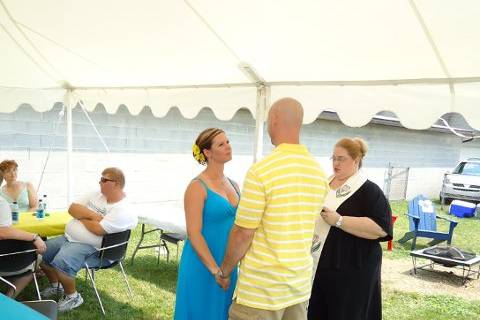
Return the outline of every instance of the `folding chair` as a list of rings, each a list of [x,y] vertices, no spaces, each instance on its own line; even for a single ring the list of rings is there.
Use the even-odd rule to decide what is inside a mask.
[[[39,289],[35,273],[37,269],[37,253],[35,247],[31,241],[25,241],[8,239],[0,241],[0,273],[13,273],[12,276],[0,277],[0,279],[16,291],[16,287],[8,280],[12,277],[16,277],[28,273],[32,273],[39,301],[41,298]],[[32,270],[20,272],[24,269],[32,265],[34,265]],[[14,273],[18,271],[18,274]]]
[[[99,266],[89,266],[87,262],[85,262],[84,266],[87,274],[92,284],[103,314],[105,316],[105,311],[97,289],[94,278],[95,278],[95,271],[102,269],[107,269],[119,265],[127,287],[130,298],[134,298],[125,273],[122,262],[125,258],[127,247],[131,232],[131,230],[127,230],[122,232],[103,235],[102,247],[86,258],[87,261],[90,256],[98,255],[100,259],[100,263]]]
[[[52,300],[41,300],[37,301],[22,301],[23,304],[40,313],[46,316],[47,317],[51,320],[56,320],[57,318],[58,310],[56,301]]]
[[[142,224],[141,234],[140,239],[132,255],[131,261],[131,265],[133,265],[134,259],[138,251],[138,250],[150,248],[158,248],[157,259],[157,265],[159,265],[161,250],[162,246],[166,250],[167,254],[167,263],[169,260],[170,251],[166,242],[174,244],[177,248],[176,254],[177,256],[177,261],[178,263],[179,251],[179,242],[185,240],[186,236],[180,233],[176,233],[166,232],[160,228],[155,228],[148,230],[146,228],[146,224]],[[145,235],[154,232],[158,231],[160,232],[158,240],[158,244],[148,245],[142,245],[143,240]]]
[[[185,236],[181,234],[175,233],[166,233],[162,231],[160,237],[160,238],[162,242],[162,246],[166,249],[167,253],[167,263],[169,260],[169,255],[170,253],[168,247],[166,243],[167,242],[174,244],[176,247],[176,253],[177,261],[178,263],[179,253],[179,242],[185,240]],[[158,254],[157,260],[158,260],[159,260],[159,256]],[[159,253],[160,255],[160,251],[159,249]],[[158,261],[157,261],[157,265],[158,265]]]

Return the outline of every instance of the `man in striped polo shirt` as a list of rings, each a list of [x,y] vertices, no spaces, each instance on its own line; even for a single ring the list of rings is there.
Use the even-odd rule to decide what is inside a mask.
[[[216,276],[217,282],[224,288],[229,287],[229,275],[241,259],[240,271],[234,298],[229,314],[229,319],[290,319],[299,320],[307,318],[305,303],[309,299],[311,290],[312,260],[310,252],[316,217],[320,214],[329,186],[323,170],[304,146],[298,142],[303,118],[303,108],[299,102],[291,98],[283,98],[272,105],[268,117],[268,129],[272,144],[277,147],[269,156],[251,166],[246,176],[234,226],[230,234],[227,250],[221,269]]]

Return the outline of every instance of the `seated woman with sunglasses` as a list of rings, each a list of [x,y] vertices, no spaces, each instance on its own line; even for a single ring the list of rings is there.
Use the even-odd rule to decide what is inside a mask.
[[[318,261],[308,311],[308,319],[337,320],[373,320],[382,318],[381,299],[381,272],[382,250],[379,242],[392,239],[391,211],[389,204],[382,191],[376,184],[368,180],[360,169],[368,147],[362,139],[343,138],[335,144],[332,160],[334,174],[329,179],[330,190],[325,201],[325,206],[317,221],[312,249],[315,266]]]
[[[137,225],[137,217],[134,212],[129,206],[123,189],[125,185],[125,178],[123,172],[117,168],[107,168],[103,171],[99,182],[100,186],[100,191],[85,199],[71,204],[68,211],[73,218],[65,227],[65,235],[47,240],[47,250],[43,256],[43,261],[41,265],[51,285],[42,291],[42,296],[46,298],[58,294],[64,294],[63,298],[58,302],[58,311],[63,312],[76,308],[83,303],[83,297],[76,291],[75,280],[76,274],[84,265],[86,259],[100,247],[105,234],[121,232],[133,228]],[[88,258],[88,265],[94,267],[100,264],[99,258],[95,255]]]

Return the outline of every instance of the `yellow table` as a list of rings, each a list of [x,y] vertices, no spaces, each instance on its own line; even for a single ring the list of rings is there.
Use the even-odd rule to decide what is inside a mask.
[[[66,223],[72,219],[72,218],[68,212],[49,212],[49,216],[45,216],[45,218],[41,219],[37,219],[35,215],[31,212],[22,212],[19,216],[19,223],[13,225],[14,228],[20,229],[29,232],[38,234],[43,237],[47,237],[59,235],[63,235]]]

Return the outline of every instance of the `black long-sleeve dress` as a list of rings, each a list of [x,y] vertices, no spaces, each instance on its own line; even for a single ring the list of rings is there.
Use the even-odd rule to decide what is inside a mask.
[[[359,189],[338,207],[337,212],[343,216],[368,217],[378,224],[387,234],[384,238],[373,240],[360,238],[345,232],[339,228],[331,227],[326,239],[319,261],[313,285],[311,297],[309,303],[308,320],[376,320],[382,318],[381,297],[381,272],[382,250],[379,242],[391,240],[393,235],[391,219],[391,208],[381,189],[374,183],[367,180]]]

